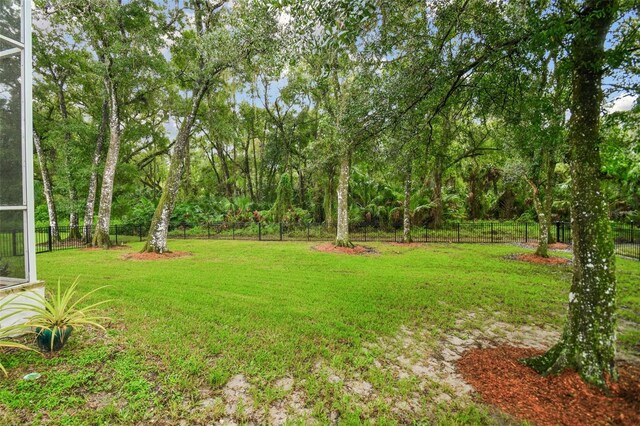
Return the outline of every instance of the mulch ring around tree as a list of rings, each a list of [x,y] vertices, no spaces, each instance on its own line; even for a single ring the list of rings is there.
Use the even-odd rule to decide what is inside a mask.
[[[558,242],[556,243],[548,244],[548,249],[551,250],[556,250],[567,251],[571,249],[571,246],[567,244]],[[538,248],[538,243],[536,242],[526,242],[528,243],[524,243],[520,244],[524,247],[526,247],[536,249]]]
[[[519,348],[508,346],[468,350],[458,361],[457,368],[467,383],[472,385],[483,402],[496,406],[505,412],[521,420],[525,420],[536,425],[603,425],[607,424],[622,425],[640,425],[640,367],[629,364],[619,364],[620,380],[616,383],[610,384],[611,396],[607,395],[598,389],[584,383],[576,372],[568,370],[561,374],[543,377],[532,369],[519,363],[520,359],[541,354],[539,350],[528,348]]]
[[[164,260],[188,257],[194,255],[190,252],[172,251],[174,252],[166,252],[161,254],[152,252],[136,253],[128,253],[123,255],[122,258],[124,260],[145,261],[152,260]]]
[[[109,247],[107,250],[123,250],[132,248],[130,246],[122,245],[116,245]],[[94,251],[105,250],[103,247],[86,247],[81,249],[81,250],[86,251]]]
[[[312,249],[317,251],[329,253],[333,253],[353,255],[363,255],[376,254],[378,253],[374,248],[358,245],[351,247],[340,247],[335,245],[331,243],[324,243],[319,245],[312,247]]]
[[[538,256],[533,253],[526,253],[524,254],[514,254],[505,256],[505,259],[521,261],[535,264],[554,265],[563,265],[572,263],[571,259],[560,257],[555,256],[545,257]]]

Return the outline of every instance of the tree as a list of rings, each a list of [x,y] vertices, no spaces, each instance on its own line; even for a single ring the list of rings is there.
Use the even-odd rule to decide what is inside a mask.
[[[57,214],[52,183],[47,162],[47,158],[42,147],[39,136],[35,131],[33,137],[34,146],[41,174],[45,199],[47,206],[51,236],[54,242],[58,242],[60,238]]]
[[[290,176],[286,173],[283,173],[278,184],[276,194],[276,200],[271,210],[272,211],[276,222],[282,222],[290,210],[293,209],[293,189]]]
[[[153,217],[149,231],[147,241],[142,251],[161,253],[167,252],[167,239],[169,224],[176,200],[189,150],[189,143],[192,131],[196,122],[201,103],[219,76],[227,69],[258,50],[255,45],[266,36],[259,31],[267,27],[266,13],[258,8],[249,12],[250,5],[237,3],[230,9],[237,14],[231,14],[225,6],[225,2],[214,4],[207,2],[194,1],[192,5],[194,12],[194,30],[185,32],[179,43],[172,49],[174,65],[181,75],[183,88],[191,91],[192,95],[186,101],[188,107],[175,141],[168,174],[161,197]],[[259,15],[262,20],[260,26],[254,21]],[[231,25],[230,19],[235,19],[236,26]],[[234,28],[237,32],[230,32],[229,27]]]
[[[545,50],[531,60],[522,62],[526,65],[524,74],[518,76],[520,86],[515,99],[510,101],[512,107],[500,112],[505,122],[505,130],[508,134],[504,138],[507,152],[513,158],[512,167],[531,189],[531,196],[537,216],[540,230],[536,255],[548,258],[548,245],[553,239],[550,233],[552,209],[556,182],[556,165],[563,160],[567,151],[565,113],[568,106],[567,69],[565,58],[561,58],[557,49]]]
[[[602,143],[600,132],[600,107],[603,98],[601,86],[605,57],[604,43],[609,29],[618,11],[617,0],[586,0],[581,8],[574,21],[570,55],[572,75],[571,114],[568,137],[571,153],[572,194],[571,203],[574,269],[570,295],[568,317],[560,341],[543,355],[525,360],[526,364],[543,374],[556,373],[568,368],[574,368],[586,382],[605,388],[607,376],[616,381],[618,376],[615,364],[616,343],[615,330],[616,289],[614,248],[606,201],[600,181],[601,162],[599,149]]]
[[[119,160],[123,128],[122,114],[125,106],[137,100],[143,99],[149,88],[148,84],[156,79],[159,66],[165,61],[161,54],[162,40],[161,34],[166,28],[163,16],[158,13],[159,7],[150,0],[138,0],[124,4],[118,0],[108,0],[98,3],[72,0],[67,3],[51,6],[47,4],[43,9],[71,32],[73,36],[87,45],[99,62],[99,79],[104,87],[108,106],[109,143],[103,172],[99,206],[98,219],[92,241],[92,245],[108,248],[111,244],[109,234],[116,169]],[[99,99],[100,106],[104,99]],[[93,186],[93,178],[89,185]],[[97,156],[94,151],[94,161]]]

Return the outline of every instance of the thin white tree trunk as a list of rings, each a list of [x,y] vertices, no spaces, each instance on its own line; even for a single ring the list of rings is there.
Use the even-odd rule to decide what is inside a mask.
[[[84,215],[83,226],[83,239],[88,243],[90,243],[89,238],[91,234],[91,230],[93,225],[93,219],[95,208],[95,202],[97,191],[97,183],[99,164],[106,134],[106,130],[109,119],[109,104],[107,100],[103,101],[102,109],[101,122],[93,157],[87,197],[87,202]]]
[[[109,98],[109,124],[110,136],[109,147],[104,168],[100,200],[98,219],[92,243],[93,247],[101,247],[108,248],[112,245],[109,236],[110,221],[116,168],[118,161],[120,145],[120,122],[116,89],[115,85],[109,78],[105,78],[105,84]]]
[[[79,219],[77,211],[77,193],[74,181],[72,177],[70,159],[71,137],[71,133],[68,127],[69,123],[63,80],[58,80],[58,96],[59,108],[65,129],[64,132],[64,139],[65,143],[62,152],[62,156],[64,171],[64,175],[68,189],[69,203],[70,212],[69,213],[69,229],[68,240],[75,240],[80,238],[79,225]]]
[[[43,190],[47,206],[49,219],[49,225],[51,229],[51,236],[54,242],[60,241],[59,232],[57,214],[53,192],[52,184],[43,150],[41,145],[39,136],[34,131],[33,138],[34,144],[41,172],[43,184]]]

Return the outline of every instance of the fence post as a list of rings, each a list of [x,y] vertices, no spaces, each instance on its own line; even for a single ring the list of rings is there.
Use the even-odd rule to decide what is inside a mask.
[[[457,225],[457,242],[460,243],[460,222],[458,222]]]
[[[495,242],[494,241],[493,232],[493,222],[490,223],[490,227],[491,243]]]
[[[631,234],[630,243],[634,244],[634,225],[632,222],[631,227]]]
[[[397,242],[397,230],[394,225],[394,242]]]
[[[232,222],[232,240],[235,240],[235,222]]]
[[[258,238],[260,242],[261,240],[261,222],[258,222]]]
[[[118,225],[115,225],[115,244],[117,247],[118,243]]]
[[[556,241],[559,242],[563,242],[564,244],[564,241],[561,241],[560,236],[560,221],[556,222]],[[564,224],[563,227],[564,229]]]
[[[279,224],[280,240],[281,242],[283,239],[283,225],[281,221]]]
[[[528,222],[525,222],[525,243],[529,242],[528,241]]]
[[[51,252],[52,252],[52,229],[50,225],[48,228],[48,251]]]

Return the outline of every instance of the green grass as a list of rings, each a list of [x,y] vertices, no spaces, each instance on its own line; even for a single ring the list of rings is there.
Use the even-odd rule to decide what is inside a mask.
[[[28,352],[1,354],[10,377],[0,379],[0,423],[103,424],[147,423],[153,420],[172,424],[186,418],[190,423],[207,422],[225,415],[218,400],[211,409],[201,410],[199,403],[206,397],[218,398],[230,377],[243,373],[252,387],[253,409],[262,410],[292,393],[276,387],[277,380],[286,377],[294,378],[294,390],[302,395],[310,416],[323,423],[338,415],[341,424],[419,422],[449,424],[482,424],[499,422],[492,410],[475,403],[428,404],[439,389],[436,383],[430,391],[419,390],[416,380],[396,378],[377,362],[383,354],[372,348],[381,338],[392,343],[402,327],[420,331],[434,348],[441,336],[453,331],[456,320],[473,311],[479,315],[467,327],[482,327],[487,320],[561,328],[570,281],[570,267],[530,265],[502,258],[508,254],[525,250],[509,245],[430,245],[425,249],[374,244],[380,255],[348,256],[311,251],[312,243],[171,240],[171,249],[194,252],[192,257],[159,261],[122,261],[123,251],[92,251],[72,250],[38,255],[39,277],[52,285],[59,279],[68,284],[80,274],[80,291],[111,285],[99,294],[116,300],[105,311],[113,320],[106,335],[94,330],[77,332],[59,354],[44,357]],[[640,262],[618,260],[620,315],[628,321],[640,322]],[[318,365],[326,366],[341,377],[361,379],[371,383],[376,397],[365,401],[332,382]],[[424,410],[399,418],[391,404],[416,395],[425,401]],[[619,337],[626,347],[634,351],[640,336],[631,329]],[[32,370],[43,374],[37,382],[20,380]],[[234,416],[242,422],[246,407],[238,407]],[[141,243],[132,243],[132,250],[141,248]]]

